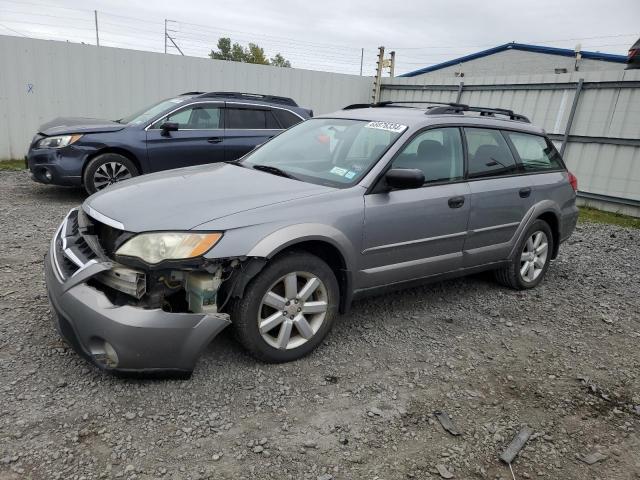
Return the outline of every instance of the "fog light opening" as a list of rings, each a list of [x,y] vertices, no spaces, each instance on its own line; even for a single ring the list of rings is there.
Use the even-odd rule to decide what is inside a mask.
[[[91,355],[98,364],[107,368],[116,368],[118,365],[118,354],[110,343],[100,338],[94,338],[91,340],[90,349]]]
[[[48,169],[44,168],[42,170],[42,177],[46,182],[50,182],[53,180],[53,176],[52,173]]]

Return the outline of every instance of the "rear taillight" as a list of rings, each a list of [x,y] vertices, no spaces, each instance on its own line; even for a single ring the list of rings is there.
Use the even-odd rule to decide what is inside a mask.
[[[568,172],[568,176],[569,182],[571,185],[573,189],[573,190],[577,192],[578,188],[578,180],[576,176],[570,172]]]
[[[630,49],[628,53],[628,60],[630,60],[634,58],[638,53],[639,49]]]

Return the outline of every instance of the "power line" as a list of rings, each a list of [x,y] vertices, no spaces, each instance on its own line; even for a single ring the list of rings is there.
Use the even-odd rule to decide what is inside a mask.
[[[12,32],[20,36],[27,38],[29,38],[28,36],[21,33],[16,30],[13,29],[6,26],[7,25],[0,24],[0,27],[2,27],[7,30]]]

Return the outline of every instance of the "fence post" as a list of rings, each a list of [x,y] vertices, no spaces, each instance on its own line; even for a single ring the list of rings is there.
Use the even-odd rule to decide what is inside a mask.
[[[563,156],[567,145],[572,125],[575,115],[579,101],[580,96],[583,85],[584,80],[582,77],[578,82],[576,88],[572,105],[568,120],[566,126],[563,141],[561,146],[560,151],[561,156]]]
[[[464,82],[460,81],[456,99],[456,103],[460,103],[461,101],[462,94],[463,92]]]

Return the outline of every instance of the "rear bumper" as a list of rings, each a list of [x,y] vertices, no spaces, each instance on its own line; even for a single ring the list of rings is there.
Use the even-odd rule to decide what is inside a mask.
[[[50,301],[56,313],[58,330],[76,352],[102,369],[125,372],[143,372],[166,371],[191,372],[201,353],[216,335],[230,323],[228,315],[220,313],[215,314],[172,313],[157,309],[144,309],[129,305],[121,306],[114,305],[104,293],[86,283],[93,275],[111,267],[111,263],[92,260],[71,275],[64,279],[64,268],[59,268],[60,252],[56,244],[58,233],[52,241],[50,251],[45,257],[45,280]]]

